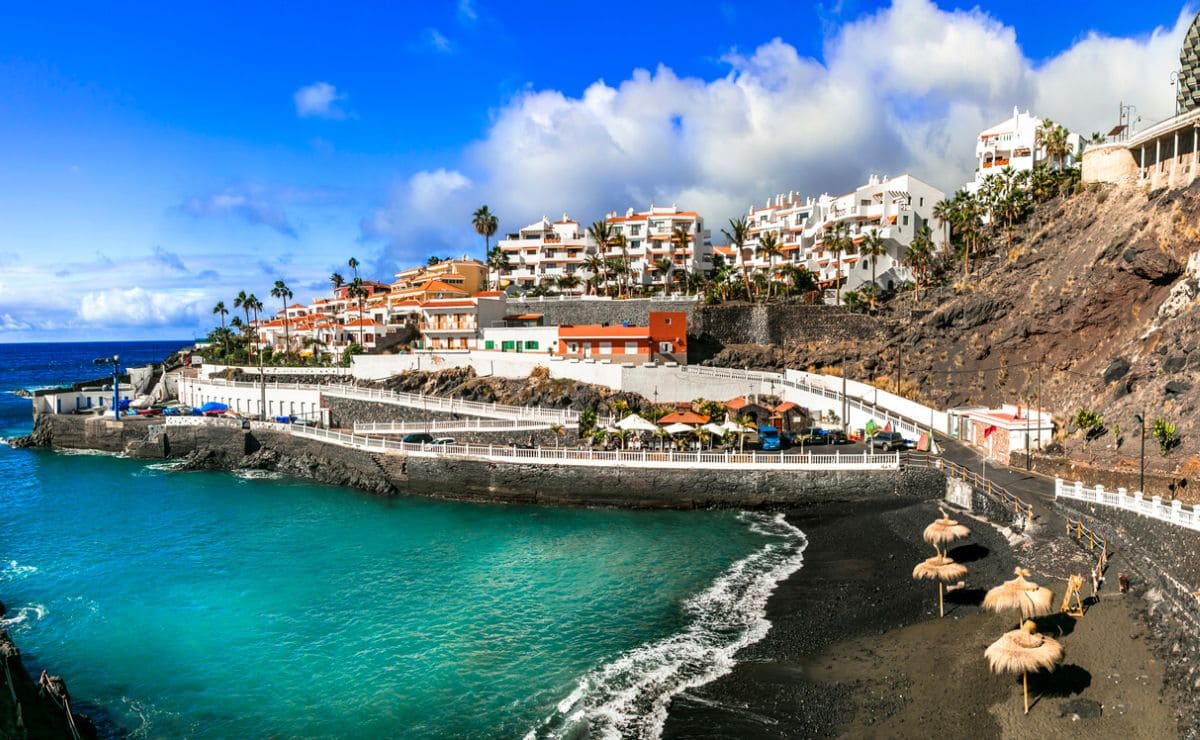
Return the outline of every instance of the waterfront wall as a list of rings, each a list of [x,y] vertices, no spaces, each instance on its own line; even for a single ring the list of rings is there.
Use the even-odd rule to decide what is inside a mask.
[[[131,430],[108,430],[113,439],[102,448],[82,431],[82,417],[49,417],[39,421],[34,435],[46,447],[122,450],[137,458],[179,458],[184,469],[271,470],[323,483],[348,486],[382,495],[409,494],[477,501],[626,507],[633,508],[785,507],[817,502],[876,500],[899,497],[916,500],[940,497],[946,482],[938,470],[877,471],[707,470],[535,465],[440,457],[413,457],[400,453],[369,452],[267,430],[243,430],[234,426],[167,427],[154,439],[131,440]]]
[[[332,426],[352,430],[355,423],[423,422],[428,421],[472,420],[478,417],[443,412],[439,412],[376,402],[327,396],[325,400]],[[562,437],[548,429],[529,431],[500,430],[487,430],[431,432],[433,437],[450,437],[461,443],[496,444],[500,445],[515,442],[523,444],[528,443],[532,435],[534,444],[551,448],[557,444],[573,447],[579,439],[575,429],[567,429]],[[400,439],[400,435],[390,435],[390,439]]]
[[[1123,487],[1131,493],[1139,490],[1141,481],[1138,470],[1117,471],[1097,467],[1060,455],[1051,455],[1035,452],[1030,457],[1032,470],[1071,483],[1077,480],[1082,481],[1091,486],[1099,484],[1111,492]],[[1147,473],[1145,477],[1145,497],[1159,496],[1165,500],[1178,499],[1190,504],[1200,503],[1200,490],[1193,490],[1195,481],[1189,486],[1189,478],[1185,476],[1174,477]],[[1026,463],[1025,452],[1016,451],[1010,454],[1009,465],[1015,468],[1024,469]],[[1127,441],[1125,451],[1130,449]]]

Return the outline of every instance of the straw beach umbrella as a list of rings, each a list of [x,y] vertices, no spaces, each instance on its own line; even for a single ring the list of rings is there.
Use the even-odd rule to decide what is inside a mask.
[[[993,673],[1021,673],[1023,678],[1024,710],[1025,714],[1029,713],[1028,672],[1044,669],[1054,670],[1063,657],[1063,648],[1059,642],[1036,632],[1036,627],[1032,621],[1025,621],[1019,629],[1007,632],[984,651]]]
[[[968,571],[968,567],[940,554],[917,565],[913,571],[913,579],[929,579],[938,581],[939,599],[939,618],[944,617],[944,583],[958,580],[964,577]]]
[[[983,608],[997,612],[1012,610],[1019,610],[1023,619],[1049,614],[1053,605],[1053,594],[1051,590],[1025,579],[1030,575],[1029,571],[1019,567],[1014,570],[1015,578],[989,590],[985,596],[983,603]]]
[[[923,539],[934,546],[941,555],[943,551],[940,547],[959,539],[969,536],[970,532],[969,528],[950,518],[946,511],[939,507],[943,517],[935,521],[924,530]]]

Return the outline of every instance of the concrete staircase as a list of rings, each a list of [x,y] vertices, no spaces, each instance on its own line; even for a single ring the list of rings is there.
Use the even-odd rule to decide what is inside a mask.
[[[407,456],[400,453],[376,452],[371,454],[372,459],[388,479],[394,482],[403,482],[408,480],[407,465]]]

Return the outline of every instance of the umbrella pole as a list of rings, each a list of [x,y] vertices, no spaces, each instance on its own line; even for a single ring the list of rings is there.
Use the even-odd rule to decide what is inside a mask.
[[[1023,672],[1023,681],[1024,703],[1024,712],[1027,716],[1029,710],[1028,689],[1027,672]]]
[[[943,591],[943,583],[939,580],[938,584],[939,590],[939,617],[944,618]]]

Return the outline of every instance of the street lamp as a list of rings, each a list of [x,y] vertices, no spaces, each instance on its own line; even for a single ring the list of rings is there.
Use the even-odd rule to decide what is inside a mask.
[[[1179,88],[1181,75],[1179,70],[1173,70],[1170,75],[1170,83],[1172,87],[1176,89],[1176,100],[1175,113],[1177,116],[1180,112],[1180,90]]]
[[[120,360],[119,355],[114,355],[110,358],[108,357],[98,358],[94,360],[94,365],[111,364],[112,368],[113,388],[113,396],[112,407],[115,419],[120,421],[119,400],[120,366]]]
[[[1145,467],[1145,427],[1144,410],[1143,413],[1135,415],[1135,420],[1140,424],[1140,456],[1139,491],[1144,493],[1145,489],[1144,483]]]

